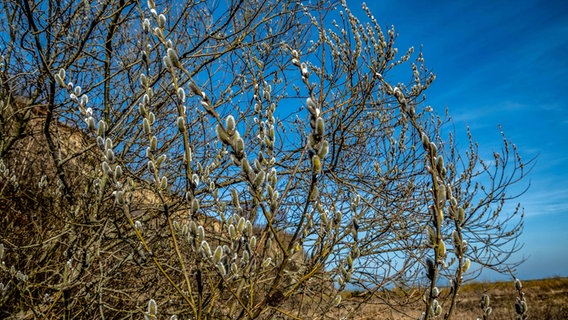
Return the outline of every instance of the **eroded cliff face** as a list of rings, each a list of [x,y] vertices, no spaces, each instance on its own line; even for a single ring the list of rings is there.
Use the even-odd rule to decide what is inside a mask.
[[[80,130],[46,116],[46,107],[34,105],[27,99],[8,95],[2,97],[0,140],[0,159],[5,169],[2,174],[6,180],[2,183],[3,187],[11,190],[11,194],[16,198],[10,207],[17,210],[33,199],[37,194],[49,189],[57,192],[52,196],[70,197],[91,178],[95,167],[95,158],[92,152],[94,144]]]
[[[11,124],[2,128],[4,142],[13,137],[2,157],[2,168],[0,186],[0,208],[3,214],[0,220],[0,238],[9,239],[13,246],[11,256],[18,270],[24,270],[43,279],[41,287],[35,288],[34,294],[50,296],[54,293],[46,288],[58,284],[67,262],[71,261],[76,271],[71,276],[76,288],[74,295],[95,294],[96,284],[109,289],[127,292],[132,288],[169,288],[169,283],[158,275],[152,256],[167,268],[171,277],[181,282],[184,278],[179,266],[166,216],[166,208],[175,226],[175,234],[186,269],[191,281],[195,281],[198,270],[206,270],[211,280],[219,276],[214,270],[215,266],[199,252],[197,244],[192,245],[183,229],[192,222],[204,228],[207,240],[213,249],[219,246],[231,246],[226,269],[230,268],[236,253],[239,262],[246,250],[252,263],[239,265],[238,277],[234,281],[259,273],[256,292],[252,298],[257,303],[264,299],[275,278],[279,277],[279,283],[270,294],[272,303],[278,304],[290,288],[303,276],[305,269],[304,252],[302,246],[290,246],[291,235],[281,231],[269,236],[264,225],[256,224],[249,235],[240,235],[233,245],[229,239],[229,224],[207,215],[206,204],[197,214],[191,214],[190,205],[181,195],[170,192],[158,192],[153,183],[147,181],[140,175],[125,169],[121,180],[126,190],[126,212],[116,201],[112,193],[116,181],[108,182],[106,191],[99,192],[103,178],[101,149],[94,138],[77,127],[53,120],[48,120],[44,109],[20,101],[18,106],[27,112],[17,112],[18,116],[5,117]],[[129,301],[147,301],[155,292],[149,289]],[[143,246],[132,225],[137,221],[142,225],[141,234],[149,249]],[[107,300],[109,304],[120,305],[129,299],[118,297]],[[256,246],[245,248],[251,236],[257,237]],[[290,247],[297,247],[292,254],[283,254]],[[284,259],[287,259],[285,268],[278,270]],[[280,248],[276,236],[285,249]],[[124,308],[135,308],[135,304]]]

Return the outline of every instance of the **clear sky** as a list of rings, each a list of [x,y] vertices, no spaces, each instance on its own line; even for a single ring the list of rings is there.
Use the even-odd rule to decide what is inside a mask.
[[[506,0],[488,0],[474,1],[368,0],[367,5],[382,26],[394,25],[399,35],[398,41],[399,53],[411,46],[418,48],[422,45],[426,64],[438,77],[427,93],[429,104],[439,111],[449,108],[457,131],[464,130],[469,125],[475,138],[480,144],[480,153],[490,156],[493,150],[498,151],[501,140],[498,125],[502,126],[504,132],[517,146],[525,160],[537,156],[535,167],[529,176],[531,187],[519,200],[524,208],[526,216],[525,228],[521,240],[526,245],[517,258],[529,259],[516,271],[520,279],[529,279],[556,276],[568,276],[568,1]],[[361,16],[361,0],[348,0],[348,5],[356,15]],[[501,277],[488,273],[481,276],[486,280],[494,280]]]

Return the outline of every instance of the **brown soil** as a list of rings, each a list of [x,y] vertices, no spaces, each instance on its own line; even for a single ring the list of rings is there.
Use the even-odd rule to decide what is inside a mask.
[[[482,294],[488,294],[491,300],[490,304],[493,310],[489,319],[494,320],[515,320],[515,311],[514,306],[517,295],[512,282],[499,282],[493,283],[479,282],[465,285],[460,290],[460,294],[455,311],[451,319],[473,319],[482,318],[482,313],[480,307],[480,299]],[[568,319],[568,278],[551,278],[547,279],[523,281],[523,289],[525,293],[529,311],[529,319],[534,320],[547,319]],[[377,298],[373,298],[361,305],[360,311],[351,318],[360,320],[383,319],[417,319],[422,312],[423,304],[419,299],[406,306],[394,309],[387,306]],[[344,311],[349,310],[357,304],[363,302],[361,298],[354,297],[346,300]],[[442,290],[441,297],[442,301],[447,291]],[[444,310],[447,310],[447,306],[443,304]]]

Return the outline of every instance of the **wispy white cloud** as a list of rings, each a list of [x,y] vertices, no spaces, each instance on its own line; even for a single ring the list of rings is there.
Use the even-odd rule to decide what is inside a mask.
[[[568,188],[560,189],[549,188],[552,190],[545,190],[537,192],[531,191],[528,192],[520,198],[523,207],[527,216],[527,217],[541,215],[555,215],[557,214],[568,215]]]

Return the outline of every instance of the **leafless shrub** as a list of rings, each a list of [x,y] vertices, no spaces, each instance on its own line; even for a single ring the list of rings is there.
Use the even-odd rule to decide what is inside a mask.
[[[522,213],[503,213],[503,204],[514,196],[505,192],[526,175],[526,167],[512,144],[504,138],[504,150],[489,164],[481,160],[474,140],[464,154],[441,131],[446,120],[423,105],[424,93],[434,79],[412,47],[402,55],[395,46],[395,28],[384,31],[366,7],[368,23],[360,22],[343,3],[308,5],[292,1],[232,1],[214,6],[209,2],[139,2],[110,0],[97,2],[4,2],[1,6],[3,20],[11,22],[1,30],[1,157],[0,207],[4,212],[0,233],[5,254],[2,267],[0,302],[2,317],[124,318],[143,314],[150,319],[168,315],[183,318],[333,318],[340,314],[351,317],[359,308],[342,303],[342,291],[357,286],[370,297],[389,286],[425,287],[423,318],[451,317],[460,286],[471,263],[503,272],[516,263],[508,258],[519,248],[516,240],[522,228]],[[437,286],[442,277],[450,280],[453,288],[443,311]],[[413,75],[409,82],[397,82],[398,71],[409,65]]]

